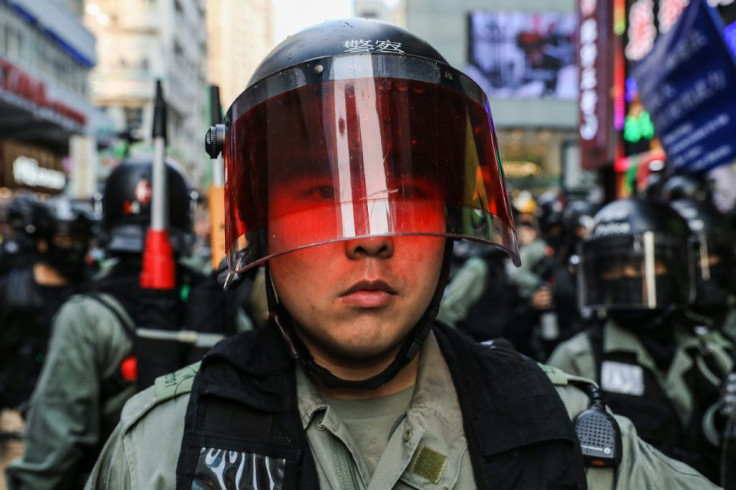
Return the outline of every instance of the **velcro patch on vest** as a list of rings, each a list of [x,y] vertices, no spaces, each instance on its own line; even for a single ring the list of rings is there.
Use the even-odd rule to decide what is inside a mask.
[[[447,456],[444,455],[425,446],[422,446],[412,466],[410,471],[436,484],[439,482],[444,472],[448,460]]]
[[[605,391],[636,396],[642,396],[644,393],[644,375],[642,366],[634,364],[630,364],[612,361],[604,361],[601,366],[601,388]]]

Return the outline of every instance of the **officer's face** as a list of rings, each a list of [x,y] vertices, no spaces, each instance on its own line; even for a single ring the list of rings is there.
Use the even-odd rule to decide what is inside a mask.
[[[641,278],[644,274],[644,265],[642,261],[622,261],[608,267],[603,270],[602,277],[605,280],[618,280],[624,278]],[[662,260],[658,259],[655,262],[654,273],[658,276],[665,275],[667,272],[667,268],[665,264]]]
[[[293,317],[301,337],[318,363],[336,364],[390,361],[404,337],[417,322],[428,306],[438,283],[445,242],[443,237],[424,237],[404,236],[364,238],[316,246],[282,255],[271,260],[271,272],[275,288],[280,300]]]
[[[367,371],[391,361],[403,339],[426,310],[437,287],[444,253],[445,238],[437,236],[379,236],[338,241],[297,250],[271,259],[270,265],[273,282],[280,301],[293,317],[298,333],[318,363],[326,367],[343,366],[356,367],[355,379],[365,379]],[[299,220],[284,219],[272,221],[270,231],[271,240],[291,240],[295,231],[323,236],[326,232],[321,227],[334,226],[335,206],[314,207],[301,213]],[[444,210],[441,203],[419,201],[405,205],[403,215],[394,218],[421,221],[424,230],[444,231]],[[287,192],[280,199],[287,201],[304,194]],[[272,209],[289,208],[288,202],[272,203]],[[291,249],[290,243],[274,245],[282,249]],[[311,225],[305,228],[304,221]]]

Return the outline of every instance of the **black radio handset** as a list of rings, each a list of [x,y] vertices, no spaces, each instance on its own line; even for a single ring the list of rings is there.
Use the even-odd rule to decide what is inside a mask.
[[[591,401],[590,406],[575,417],[574,424],[586,465],[594,467],[617,467],[622,457],[622,445],[620,428],[614,417],[606,411],[605,405],[601,391],[598,387],[590,383],[580,383],[581,387],[588,395]]]

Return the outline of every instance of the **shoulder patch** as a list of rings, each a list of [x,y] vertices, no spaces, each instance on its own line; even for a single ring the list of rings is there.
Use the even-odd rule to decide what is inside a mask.
[[[591,379],[570,374],[558,368],[549,365],[538,363],[543,372],[547,375],[550,381],[557,386],[565,386],[569,384],[573,384],[579,386],[582,384],[590,384],[596,386],[598,385]]]
[[[156,378],[154,385],[155,387],[155,397],[157,403],[173,398],[181,394],[190,393],[194,379],[200,367],[201,361],[194,364],[190,365],[171,373]]]

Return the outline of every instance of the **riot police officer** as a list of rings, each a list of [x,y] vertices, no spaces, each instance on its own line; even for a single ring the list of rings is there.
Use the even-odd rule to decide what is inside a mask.
[[[603,310],[609,317],[604,325],[590,328],[557,347],[548,363],[570,373],[594,377],[601,387],[612,410],[631,419],[643,439],[673,457],[687,462],[717,481],[717,453],[704,440],[701,427],[705,410],[717,400],[720,382],[733,367],[733,360],[722,338],[695,335],[685,313],[695,292],[695,242],[686,221],[666,203],[644,199],[617,200],[605,206],[596,214],[592,234],[583,242],[580,270],[581,307]]]
[[[4,207],[2,211],[3,224],[2,237],[0,244],[0,277],[13,270],[23,268],[34,263],[39,259],[35,241],[33,237],[35,230],[31,222],[33,209],[38,202],[37,198],[31,192],[19,192]]]
[[[10,272],[0,279],[0,372],[0,407],[16,409],[29,398],[43,363],[50,334],[52,318],[60,306],[84,278],[86,267],[86,256],[91,236],[93,217],[65,197],[51,198],[43,203],[33,200],[26,201],[27,210],[13,219],[23,220],[23,225],[16,224],[17,228],[22,228],[34,242],[38,259],[34,264]]]
[[[10,270],[0,278],[0,420],[0,470],[4,470],[10,459],[23,451],[20,436],[23,426],[23,415],[45,359],[51,331],[52,319],[65,299],[80,287],[87,274],[86,258],[94,217],[65,197],[55,197],[42,203],[29,195],[20,195],[10,208],[9,218],[16,231],[15,242],[18,246],[12,253],[13,258],[6,262]],[[28,265],[20,266],[28,260]]]
[[[689,198],[673,200],[670,204],[687,221],[691,231],[697,239],[698,247],[695,267],[696,277],[696,296],[689,308],[690,315],[696,324],[704,326],[711,330],[721,331],[732,343],[736,344],[736,312],[733,307],[736,290],[736,276],[734,272],[736,265],[736,249],[734,245],[736,234],[727,216],[723,214],[709,201],[700,201]]]
[[[7,473],[9,488],[77,488],[84,481],[103,443],[117,422],[124,402],[136,392],[145,367],[137,351],[137,330],[141,322],[142,291],[140,287],[141,259],[151,215],[151,157],[139,156],[124,161],[111,172],[106,181],[103,198],[103,227],[107,258],[100,274],[84,293],[73,296],[61,307],[55,320],[47,360],[31,401],[23,456],[8,467]],[[177,163],[171,159],[167,163],[169,187],[168,206],[171,242],[178,258],[177,295],[184,299],[205,280],[200,267],[186,262],[187,246],[191,242],[192,226],[190,184]],[[183,324],[190,316],[183,300],[173,305],[177,320]]]
[[[587,477],[594,486],[610,488],[615,477],[620,488],[643,488],[655,481],[669,486],[709,486],[691,469],[638,442],[629,422],[620,418],[623,445],[613,444],[606,462],[617,470],[587,470],[571,417],[585,410],[590,401],[563,372],[545,371],[501,341],[485,347],[433,322],[448,275],[452,241],[466,237],[505,250],[518,263],[514,230],[486,98],[474,82],[448,65],[436,50],[407,31],[380,21],[348,19],[316,25],[288,38],[272,51],[227,113],[225,127],[209,130],[210,150],[223,135],[228,193],[227,233],[232,271],[237,273],[265,263],[271,317],[267,327],[220,342],[199,365],[157,380],[160,390],[151,389],[130,400],[89,481],[88,488],[238,488],[385,488],[434,486],[445,488],[583,488]]]

